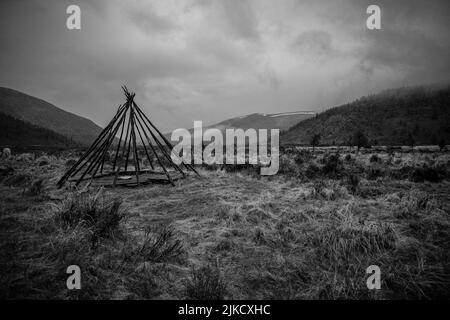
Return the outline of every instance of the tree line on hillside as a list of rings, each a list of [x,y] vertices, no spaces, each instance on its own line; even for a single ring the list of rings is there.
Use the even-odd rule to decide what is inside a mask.
[[[376,140],[370,142],[366,135],[361,129],[355,131],[353,135],[346,145],[351,146],[357,147],[358,151],[361,147],[366,148],[378,145]],[[441,151],[445,148],[446,144],[445,140],[442,138],[438,139],[437,135],[433,135],[432,140],[432,145],[437,145]],[[315,147],[320,146],[320,141],[321,137],[320,134],[314,134],[311,138],[309,144],[313,147],[313,151],[315,151]],[[416,145],[416,141],[413,134],[409,133],[405,141],[404,145],[409,146],[413,149]],[[332,145],[336,145],[334,142]]]
[[[443,146],[450,141],[450,95],[450,86],[443,88],[427,87],[405,88],[385,91],[379,94],[361,98],[351,103],[329,109],[310,119],[304,120],[283,133],[281,137],[283,142],[289,144],[308,144],[314,147],[320,145],[352,145],[361,147],[371,145],[436,145]]]
[[[74,147],[78,147],[79,145],[71,139],[61,135],[53,131],[40,127],[5,114],[0,112],[0,126],[2,133],[0,136],[0,146],[15,147],[37,146],[50,147],[60,147],[65,148]]]

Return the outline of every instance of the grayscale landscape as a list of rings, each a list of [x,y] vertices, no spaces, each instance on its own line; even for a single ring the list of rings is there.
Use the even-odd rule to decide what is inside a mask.
[[[127,300],[448,300],[450,296],[450,1],[358,1],[294,0],[76,1],[5,1],[0,1],[0,267],[0,299]],[[236,146],[224,136],[229,132],[242,132],[244,144]],[[213,138],[194,143],[207,131],[214,132],[214,151],[209,154]],[[189,145],[179,153],[180,140],[172,139],[178,131],[189,136],[181,142]],[[267,141],[258,136],[253,143],[250,134],[267,133]],[[196,124],[202,122],[202,135],[195,134]],[[200,149],[200,162],[190,161]],[[264,147],[269,161],[262,161]],[[214,162],[205,161],[214,153]]]

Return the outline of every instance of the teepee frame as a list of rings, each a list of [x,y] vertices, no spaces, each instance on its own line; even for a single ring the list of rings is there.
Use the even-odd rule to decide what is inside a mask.
[[[136,186],[153,181],[167,181],[173,185],[176,178],[185,177],[186,175],[182,168],[172,161],[171,156],[172,145],[169,141],[153,124],[134,101],[135,93],[130,93],[126,87],[122,86],[127,101],[117,109],[117,113],[96,139],[85,153],[61,178],[57,183],[59,187],[68,181],[74,182],[77,186],[83,181],[103,178],[100,184],[116,187],[119,177],[126,175],[134,175],[136,180],[129,183],[121,183],[121,185]],[[141,146],[152,170],[141,169],[137,139],[141,142]],[[112,167],[108,172],[105,163],[111,149],[113,150],[114,159],[112,163]],[[151,154],[154,155],[163,172],[156,171]],[[190,164],[180,163],[188,171],[192,171],[199,175],[197,171]],[[130,162],[130,153],[133,157],[134,170],[128,170]],[[171,174],[164,164],[163,159],[174,169]],[[116,139],[120,129],[120,138]],[[159,178],[153,178],[156,174]]]

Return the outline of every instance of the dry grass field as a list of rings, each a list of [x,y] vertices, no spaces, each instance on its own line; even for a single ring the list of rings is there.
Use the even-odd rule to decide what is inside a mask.
[[[0,162],[0,298],[5,299],[29,298],[46,299],[380,299],[427,299],[450,298],[450,154],[443,152],[418,152],[344,151],[336,152],[320,148],[314,152],[294,149],[284,150],[281,156],[279,175],[262,178],[252,166],[205,167],[199,168],[202,178],[191,176],[175,185],[151,185],[135,189],[56,188],[55,184],[71,162],[66,156],[43,156],[34,160],[20,155]],[[80,265],[82,274],[82,289],[69,291],[66,287],[66,267],[73,264]],[[382,290],[368,290],[366,286],[366,267],[377,264],[381,270]]]

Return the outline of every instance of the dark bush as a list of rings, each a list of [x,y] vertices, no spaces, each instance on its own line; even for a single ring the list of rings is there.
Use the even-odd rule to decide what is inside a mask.
[[[438,182],[442,180],[440,176],[440,171],[435,168],[429,167],[430,166],[426,166],[422,167],[418,167],[413,169],[410,174],[410,180],[414,182],[422,182],[427,181],[434,182]]]
[[[248,164],[250,163],[247,163],[243,164],[236,164],[228,165],[226,164],[222,166],[222,170],[223,169],[227,172],[232,172],[230,173],[239,172],[243,172],[252,174],[255,173],[259,174],[259,171],[260,169],[258,165]]]
[[[213,164],[207,165],[209,164],[204,164],[203,163],[202,168],[209,171],[215,171],[220,169],[221,167],[221,166],[217,164]]]
[[[193,269],[192,271],[191,278],[188,282],[186,286],[186,294],[189,299],[200,300],[221,300],[225,297],[226,287],[221,277],[219,269],[216,267],[209,266],[205,266],[198,269]]]
[[[410,178],[413,168],[412,168],[408,166],[404,166],[399,169],[390,169],[389,174],[390,178],[398,180],[401,180]]]
[[[305,172],[305,176],[310,179],[314,179],[315,178],[319,175],[320,171],[320,168],[316,165],[314,163],[310,163],[307,168]]]
[[[28,190],[29,194],[33,195],[34,196],[40,195],[43,193],[44,189],[44,180],[42,179],[38,179],[33,182]]]
[[[101,197],[100,190],[94,197],[86,193],[74,193],[64,202],[60,210],[56,213],[55,220],[62,228],[74,228],[81,224],[91,230],[93,246],[96,244],[99,238],[108,238],[117,230],[121,221],[125,216],[120,207],[122,203],[120,199],[116,199],[112,200]]]
[[[4,184],[8,186],[19,187],[27,186],[31,181],[32,180],[32,176],[30,174],[24,173],[17,173],[19,174],[14,174],[9,176],[4,180]]]
[[[378,155],[374,154],[370,157],[370,160],[369,158],[370,163],[378,163],[380,161],[380,157],[379,159]]]
[[[342,162],[340,158],[339,154],[332,154],[325,158],[324,159],[324,165],[322,169],[322,172],[326,175],[334,178],[339,176],[343,168],[342,166]]]
[[[358,191],[359,187],[360,180],[358,175],[353,173],[350,173],[347,177],[347,182],[349,189],[351,193],[355,193]]]
[[[383,171],[379,168],[374,167],[370,167],[367,172],[367,179],[370,180],[374,180],[378,178],[383,176]]]
[[[146,232],[145,240],[142,245],[137,251],[136,253],[144,258],[145,261],[162,262],[171,260],[176,258],[180,256],[184,251],[183,245],[181,241],[175,237],[174,229],[170,226],[164,226],[154,234],[149,231]]]
[[[0,168],[0,181],[9,176],[13,175],[15,170],[14,169],[13,167],[9,166],[3,166],[1,167]]]
[[[300,166],[301,165],[305,162],[305,160],[302,154],[296,154],[294,158],[295,163]]]

